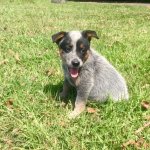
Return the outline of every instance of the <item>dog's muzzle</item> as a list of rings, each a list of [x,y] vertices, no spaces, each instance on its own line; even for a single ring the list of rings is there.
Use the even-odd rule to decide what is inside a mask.
[[[73,59],[71,62],[71,67],[68,67],[68,71],[69,71],[71,77],[73,78],[77,78],[79,74],[80,61],[77,59]]]

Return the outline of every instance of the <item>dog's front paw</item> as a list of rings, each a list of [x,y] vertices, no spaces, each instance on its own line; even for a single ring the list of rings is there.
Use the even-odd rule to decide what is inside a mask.
[[[73,119],[79,116],[80,114],[81,113],[85,110],[83,109],[81,110],[75,110],[70,113],[69,113],[68,117],[69,119]]]
[[[85,103],[77,103],[74,110],[68,115],[69,119],[73,119],[77,117],[78,115],[79,117],[79,114],[83,112],[85,109]]]
[[[69,119],[73,119],[77,117],[80,113],[76,111],[71,111],[73,112],[69,113],[68,117]]]
[[[61,101],[60,106],[62,107],[66,107],[68,103],[67,101]]]

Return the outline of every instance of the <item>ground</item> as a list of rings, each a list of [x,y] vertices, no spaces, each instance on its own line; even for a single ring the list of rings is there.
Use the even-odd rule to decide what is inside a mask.
[[[96,150],[101,149],[105,150],[116,149],[122,149],[122,144],[127,149],[148,149],[150,142],[150,129],[146,125],[149,121],[150,110],[148,108],[142,109],[140,104],[144,101],[149,103],[150,99],[150,19],[150,8],[143,6],[130,6],[122,4],[121,5],[94,3],[88,3],[68,2],[64,4],[53,4],[49,1],[36,0],[1,0],[0,5],[0,83],[0,149],[34,149],[47,150],[52,149],[57,150],[61,149],[86,150]],[[71,110],[71,104],[68,105],[66,109],[62,108],[58,99],[58,94],[62,87],[63,81],[63,75],[58,54],[57,46],[51,41],[51,35],[59,31],[82,30],[91,29],[96,31],[100,38],[99,40],[93,39],[92,46],[109,60],[126,79],[130,96],[129,102],[124,102],[114,103],[110,100],[106,103],[102,104],[93,102],[87,104],[88,109],[79,118],[72,120],[67,119],[67,115]],[[70,93],[70,99],[75,98],[74,93]],[[136,133],[140,128],[140,132]],[[129,141],[129,145],[125,143]]]

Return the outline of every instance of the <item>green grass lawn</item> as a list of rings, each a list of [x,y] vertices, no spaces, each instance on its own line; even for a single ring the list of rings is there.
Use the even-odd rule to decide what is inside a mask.
[[[0,149],[5,150],[33,149],[44,150],[117,150],[121,149],[122,144],[130,140],[134,140],[140,145],[132,144],[126,146],[126,149],[148,149],[148,144],[150,144],[150,128],[146,128],[136,135],[135,132],[146,123],[149,122],[150,110],[141,110],[141,101],[150,101],[150,7],[136,6],[118,5],[95,3],[87,3],[69,2],[65,4],[53,4],[48,0],[1,0],[0,3]],[[63,75],[56,45],[51,42],[51,35],[62,30],[66,31],[75,30],[84,30],[89,29],[95,30],[100,37],[100,40],[93,39],[92,46],[103,55],[120,71],[127,81],[130,95],[130,100],[127,102],[114,103],[110,101],[104,104],[94,103],[88,103],[88,107],[93,108],[96,112],[91,114],[87,111],[81,114],[79,118],[72,120],[67,119],[67,115],[71,110],[71,104],[68,105],[66,109],[60,107],[60,103],[57,99],[57,96],[62,87],[63,79]],[[142,145],[137,142],[142,139]],[[73,92],[70,97],[74,99]]]

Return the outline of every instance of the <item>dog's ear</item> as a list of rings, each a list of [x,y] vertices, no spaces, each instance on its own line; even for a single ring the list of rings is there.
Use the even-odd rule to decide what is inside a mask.
[[[59,44],[59,43],[61,40],[66,34],[66,32],[62,31],[57,33],[53,35],[52,36],[52,41],[58,44]]]
[[[93,37],[97,39],[99,39],[99,38],[96,32],[92,30],[84,30],[83,32],[82,30],[82,35],[90,41],[91,41],[91,40]]]

